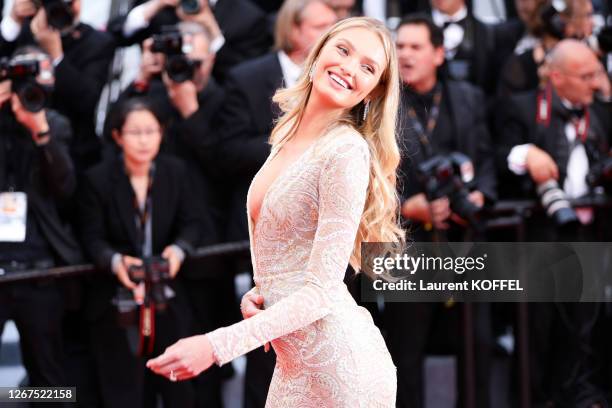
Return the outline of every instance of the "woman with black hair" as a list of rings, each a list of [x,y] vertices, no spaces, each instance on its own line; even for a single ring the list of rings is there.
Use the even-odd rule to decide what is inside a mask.
[[[124,102],[116,112],[112,128],[113,138],[120,148],[120,154],[94,167],[87,173],[79,195],[79,222],[82,241],[88,254],[101,272],[92,279],[91,290],[87,299],[86,313],[91,322],[91,338],[104,407],[125,407],[156,406],[157,392],[161,394],[165,407],[189,407],[194,405],[194,393],[191,382],[174,384],[167,380],[145,372],[144,357],[150,353],[157,354],[178,339],[189,333],[191,322],[189,309],[184,298],[180,280],[175,279],[186,256],[198,240],[198,217],[189,194],[188,178],[183,164],[176,159],[158,155],[163,131],[160,121],[146,100],[132,99]],[[117,323],[117,308],[113,306],[113,299],[118,292],[139,304],[140,319],[128,330]],[[155,264],[167,268],[170,281],[156,285],[135,284],[134,271],[156,269]],[[155,311],[164,303],[151,297],[150,288],[157,288],[157,295],[168,299],[165,312]],[[153,260],[150,268],[148,260]]]

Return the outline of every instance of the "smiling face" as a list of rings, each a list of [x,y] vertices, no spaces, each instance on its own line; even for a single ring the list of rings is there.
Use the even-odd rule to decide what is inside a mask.
[[[316,59],[312,80],[313,84],[311,96],[317,98],[324,104],[332,108],[350,109],[358,104],[371,94],[379,83],[382,74],[387,68],[388,62],[383,43],[377,34],[365,28],[356,27],[344,30],[329,38]]]

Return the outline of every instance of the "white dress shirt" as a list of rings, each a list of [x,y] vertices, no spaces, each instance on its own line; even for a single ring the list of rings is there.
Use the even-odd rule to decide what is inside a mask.
[[[278,57],[282,72],[283,76],[283,82],[284,86],[288,88],[294,86],[302,72],[302,67],[294,63],[285,52],[281,50],[282,51],[278,51]]]

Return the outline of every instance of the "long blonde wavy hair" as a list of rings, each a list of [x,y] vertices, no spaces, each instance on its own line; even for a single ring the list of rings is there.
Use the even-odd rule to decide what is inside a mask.
[[[400,159],[400,155],[396,135],[396,125],[399,102],[400,82],[395,47],[389,32],[383,24],[374,18],[356,17],[342,20],[330,28],[319,40],[313,48],[305,62],[301,76],[293,87],[278,90],[272,99],[280,106],[283,114],[277,122],[271,134],[270,142],[274,147],[287,141],[295,134],[306,108],[312,89],[310,73],[322,50],[328,41],[343,31],[354,28],[364,28],[378,35],[383,45],[387,61],[378,85],[370,95],[369,110],[366,119],[362,121],[364,101],[345,112],[338,124],[347,124],[357,130],[368,144],[371,158],[369,180],[364,210],[360,222],[350,263],[359,272],[361,261],[361,242],[404,242],[404,233],[398,224],[399,204],[396,189],[396,172]]]

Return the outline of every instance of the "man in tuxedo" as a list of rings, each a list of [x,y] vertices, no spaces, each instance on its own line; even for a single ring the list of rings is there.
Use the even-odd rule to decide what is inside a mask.
[[[512,198],[521,197],[539,199],[537,191],[555,191],[555,197],[550,206],[569,207],[566,200],[583,197],[591,191],[586,175],[597,163],[609,156],[609,145],[612,128],[609,102],[603,102],[597,98],[610,100],[610,82],[595,54],[584,44],[576,40],[563,40],[551,51],[549,65],[549,82],[544,90],[516,94],[506,99],[496,122],[498,127],[497,156],[505,192]],[[606,407],[602,393],[594,385],[595,372],[591,333],[596,321],[600,304],[592,303],[535,303],[530,306],[530,363],[532,398],[536,404],[552,404],[562,407]],[[527,224],[528,236],[541,241],[597,241],[598,211],[591,207],[574,208],[573,223],[560,224],[559,210],[554,211],[551,216],[536,213]],[[600,225],[604,231],[608,228]]]
[[[496,79],[491,65],[495,50],[494,37],[491,29],[473,16],[469,10],[465,0],[431,0],[431,16],[435,24],[444,30],[444,45],[446,56],[446,73],[450,79],[468,81],[478,86],[488,94],[493,92]]]
[[[218,154],[225,160],[217,169],[223,176],[232,180],[231,188],[228,192],[229,205],[228,226],[226,238],[231,241],[248,239],[248,230],[246,214],[246,195],[251,181],[270,153],[269,137],[279,110],[272,102],[272,97],[278,88],[292,86],[301,74],[301,65],[316,41],[336,20],[336,14],[323,0],[286,0],[278,14],[276,25],[275,44],[276,50],[261,57],[244,63],[231,70],[226,83],[227,100],[220,114],[221,139]],[[262,349],[249,352],[245,388],[245,404],[247,408],[264,406],[274,364],[273,351],[265,355]],[[236,265],[236,271],[241,272],[250,269],[250,265]]]
[[[3,18],[0,24],[1,37],[0,42],[0,54],[9,55],[17,46],[36,42],[53,60],[56,81],[52,99],[52,107],[69,119],[75,134],[69,149],[78,171],[94,164],[100,158],[100,144],[95,132],[95,110],[104,85],[107,79],[108,68],[114,52],[114,42],[108,34],[99,31],[79,21],[82,0],[71,0],[68,6],[74,22],[61,31],[52,27],[48,22],[44,8],[35,8],[33,0],[15,0],[11,13]]]
[[[109,30],[122,45],[130,45],[136,43],[140,43],[154,33],[160,32],[163,26],[173,25],[180,21],[192,21],[202,25],[212,34],[211,51],[216,54],[213,75],[219,82],[223,82],[229,70],[239,63],[259,56],[267,52],[272,42],[269,32],[267,15],[249,0],[199,0],[199,11],[194,14],[188,14],[181,8],[179,0],[137,0],[129,13],[116,19],[109,23]]]
[[[4,275],[20,270],[49,268],[55,265],[82,262],[79,246],[59,214],[62,203],[71,198],[76,186],[76,177],[73,163],[68,153],[68,143],[71,136],[70,124],[65,117],[52,110],[44,108],[37,112],[28,111],[17,93],[11,91],[11,80],[2,80],[0,84],[0,216],[2,227],[0,231],[0,269]],[[18,283],[2,286],[0,290],[0,335],[6,320],[14,320],[20,335],[21,352],[29,380],[28,386],[68,386],[64,367],[65,359],[61,329],[64,303],[59,285],[52,279],[39,281]],[[40,58],[39,66],[46,66],[44,75],[36,80],[47,82],[53,78],[50,74],[51,60],[38,49],[29,47],[16,53],[21,57],[34,61]]]
[[[400,195],[402,202],[401,212],[404,219],[409,224],[412,237],[415,241],[432,241],[436,232],[439,240],[446,233],[448,240],[462,240],[470,230],[454,211],[455,207],[446,196],[430,201],[424,191],[417,176],[417,167],[433,156],[458,151],[469,157],[472,162],[476,177],[475,187],[466,198],[477,209],[496,198],[496,183],[490,138],[485,123],[485,99],[482,91],[469,83],[449,80],[437,74],[444,61],[443,32],[425,15],[413,15],[405,18],[400,24],[396,41],[401,76],[404,86],[402,97],[403,114],[399,136],[400,144],[403,148],[400,169]],[[427,352],[435,351],[430,347],[438,338],[450,338],[455,340],[451,345],[443,344],[456,352],[461,342],[456,340],[462,338],[460,328],[460,308],[456,305],[449,309],[446,305],[431,303],[391,303],[385,305],[385,319],[389,349],[398,368],[398,407],[424,407],[423,363]],[[476,380],[479,386],[476,396],[476,407],[490,407],[488,384],[490,367],[491,339],[488,304],[479,304],[474,306],[475,347],[478,351],[476,362]],[[433,327],[442,327],[453,335],[433,336]],[[463,402],[464,385],[459,384],[459,403]],[[463,367],[463,353],[459,352],[458,367]],[[465,379],[459,375],[461,382]]]

